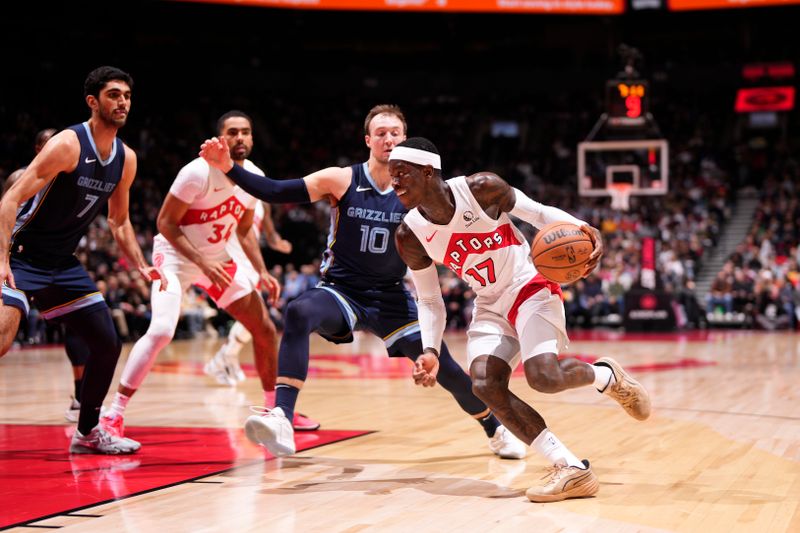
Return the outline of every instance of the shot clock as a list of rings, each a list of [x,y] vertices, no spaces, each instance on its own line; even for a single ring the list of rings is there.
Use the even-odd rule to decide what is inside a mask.
[[[649,95],[648,82],[641,80],[609,80],[606,85],[606,106],[609,126],[645,126],[648,109]]]

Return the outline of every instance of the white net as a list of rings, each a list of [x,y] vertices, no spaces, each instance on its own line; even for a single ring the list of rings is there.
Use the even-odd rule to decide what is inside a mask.
[[[608,190],[611,196],[611,208],[622,211],[629,211],[629,201],[632,190],[631,186],[627,184],[613,184],[608,187]]]

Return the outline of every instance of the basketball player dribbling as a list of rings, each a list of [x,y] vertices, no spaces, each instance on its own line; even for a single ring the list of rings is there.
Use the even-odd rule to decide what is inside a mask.
[[[554,466],[546,484],[526,491],[530,501],[545,502],[595,495],[600,485],[587,460],[581,461],[549,430],[542,416],[508,389],[511,373],[522,359],[528,385],[539,392],[551,393],[591,384],[620,403],[630,415],[642,421],[650,415],[650,402],[647,392],[613,360],[604,356],[592,365],[571,358],[559,361],[558,354],[568,343],[560,286],[543,278],[532,264],[528,242],[510,220],[509,213],[537,227],[561,220],[578,225],[595,243],[584,276],[593,271],[602,255],[603,247],[599,231],[561,210],[535,202],[496,175],[488,172],[442,180],[440,153],[428,139],[416,137],[399,144],[390,155],[389,170],[398,199],[409,211],[396,233],[397,250],[410,269],[417,290],[423,349],[419,359],[423,360],[422,379],[435,379],[446,314],[435,263],[447,266],[470,285],[477,295],[471,324],[468,330],[468,365],[476,393],[518,438],[530,445]]]
[[[259,198],[274,203],[303,203],[326,199],[332,203],[331,230],[321,269],[322,283],[290,302],[285,311],[285,328],[280,345],[276,408],[248,419],[245,425],[246,433],[251,440],[264,446],[274,455],[288,455],[296,452],[291,423],[297,399],[307,377],[309,361],[309,335],[314,332],[335,343],[350,343],[357,328],[365,330],[383,338],[389,356],[404,356],[416,361],[422,350],[416,304],[402,283],[407,269],[395,250],[393,234],[406,211],[390,186],[388,159],[393,148],[406,137],[406,122],[402,111],[394,105],[377,105],[367,114],[364,125],[365,142],[370,150],[369,161],[347,167],[332,167],[315,172],[301,179],[285,180],[265,179],[232,166],[225,143],[218,139],[207,140],[201,149],[201,156]],[[456,400],[461,408],[480,423],[489,440],[489,449],[501,458],[519,459],[525,456],[525,446],[502,425],[483,402],[474,395],[469,378],[442,343],[438,381]],[[424,382],[416,377],[415,382],[424,386],[433,386],[437,380]]]

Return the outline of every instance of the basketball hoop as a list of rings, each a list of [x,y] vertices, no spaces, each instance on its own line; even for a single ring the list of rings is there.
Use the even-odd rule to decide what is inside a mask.
[[[608,190],[612,199],[611,204],[611,208],[616,210],[627,211],[629,210],[629,200],[633,187],[631,183],[620,182],[608,184]]]

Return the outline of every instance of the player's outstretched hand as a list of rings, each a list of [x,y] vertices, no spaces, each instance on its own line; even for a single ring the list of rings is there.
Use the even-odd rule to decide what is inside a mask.
[[[597,229],[587,224],[580,227],[581,230],[588,235],[592,242],[593,246],[593,251],[589,257],[583,277],[585,277],[592,273],[597,266],[604,252],[604,246],[601,232]]]
[[[426,352],[417,357],[412,374],[415,384],[425,387],[433,387],[436,382],[436,378],[439,368],[439,363],[438,358],[434,353]]]
[[[224,172],[228,172],[233,166],[233,161],[230,155],[228,144],[224,137],[213,137],[203,142],[200,149],[199,156],[206,160],[209,165]]]
[[[168,280],[161,269],[157,267],[149,266],[148,267],[140,268],[139,271],[145,278],[151,282],[157,280],[161,280],[159,291],[163,291],[167,290],[168,284]]]
[[[281,292],[281,287],[279,281],[266,271],[261,273],[260,278],[260,286],[268,292],[268,303],[274,307],[279,299]]]

